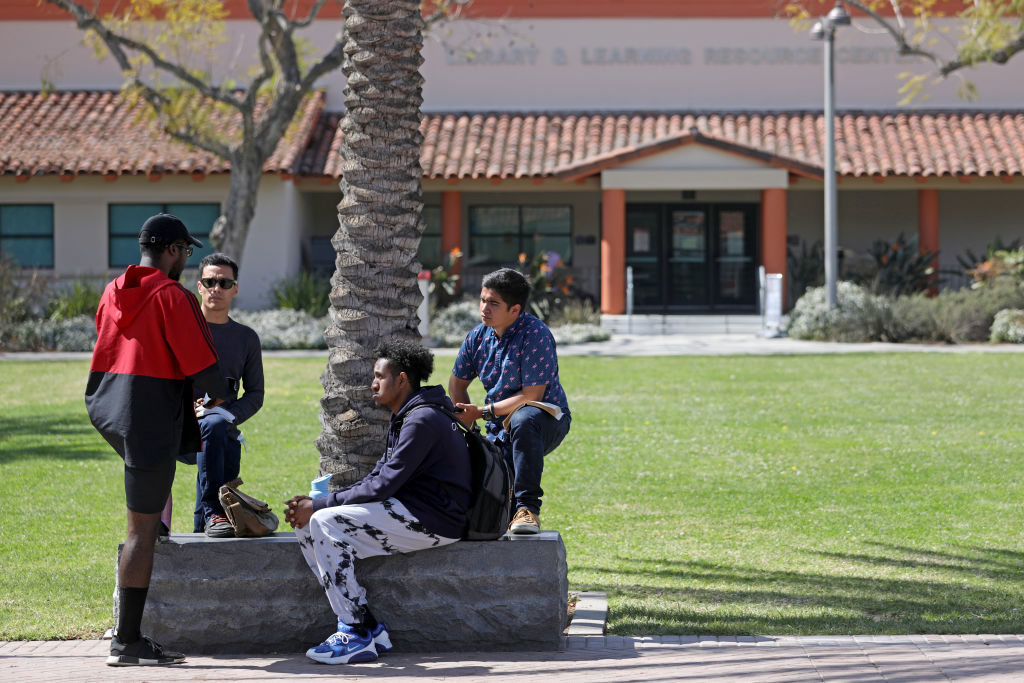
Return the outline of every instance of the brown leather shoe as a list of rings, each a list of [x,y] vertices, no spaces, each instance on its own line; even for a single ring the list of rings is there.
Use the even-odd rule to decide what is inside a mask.
[[[511,522],[509,528],[510,533],[518,535],[527,535],[539,533],[540,525],[538,516],[525,508],[518,509]]]

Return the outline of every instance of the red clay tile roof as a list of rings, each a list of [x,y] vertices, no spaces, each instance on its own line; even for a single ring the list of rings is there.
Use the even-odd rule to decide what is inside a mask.
[[[421,128],[425,137],[421,157],[425,178],[441,179],[582,178],[635,159],[686,144],[699,144],[714,147],[803,175],[820,176],[823,168],[823,115],[819,112],[754,112],[720,113],[665,112],[607,113],[498,113],[433,113],[425,115]],[[837,169],[843,177],[1011,176],[1024,174],[1024,111],[967,111],[855,112],[840,112],[837,124]],[[299,175],[340,177],[339,136],[340,113],[324,113],[299,168]]]
[[[421,158],[425,179],[585,178],[626,163],[684,145],[705,145],[801,175],[821,176],[823,161],[823,115],[819,112],[653,112],[499,113],[432,113],[424,116]],[[0,173],[25,177],[51,174],[60,175],[211,174],[230,172],[230,165],[214,156],[170,140],[112,91],[73,91],[46,95],[36,92],[0,92]],[[935,111],[889,112],[852,111],[839,114],[837,125],[837,170],[844,177],[1024,176],[1024,111]],[[265,166],[264,172],[337,179],[341,176],[339,113],[323,112],[324,94],[317,91],[305,101],[294,126]]]
[[[159,131],[155,124],[142,117],[143,105],[129,105],[114,91],[62,91],[49,94],[37,92],[0,92],[0,174],[27,177],[42,175],[139,175],[162,174],[216,174],[230,172],[230,164],[202,150],[192,149]],[[295,123],[263,168],[265,173],[292,173],[304,150],[323,107],[324,94],[316,91],[301,106]]]

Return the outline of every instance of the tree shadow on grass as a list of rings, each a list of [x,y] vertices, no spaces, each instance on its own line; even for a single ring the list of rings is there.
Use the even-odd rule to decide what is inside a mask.
[[[899,568],[939,570],[996,579],[1007,579],[1020,582],[1024,579],[1024,553],[1007,549],[972,546],[959,546],[965,550],[963,554],[920,549],[878,542],[868,542],[869,546],[879,549],[879,555],[808,551],[819,556],[871,565]]]
[[[0,423],[0,465],[28,459],[100,459],[109,455],[112,451],[103,439],[96,432],[88,420],[69,419],[66,415],[54,415],[37,414],[3,419]]]
[[[609,613],[611,630],[620,634],[659,633],[725,635],[945,633],[1020,633],[1024,628],[1024,616],[1018,608],[1024,576],[1019,552],[993,548],[965,548],[963,554],[921,551],[916,549],[874,544],[885,552],[879,556],[820,552],[814,554],[843,560],[847,567],[839,574],[786,570],[768,570],[706,562],[647,558],[644,567],[634,558],[620,557],[618,568],[578,568],[582,571],[609,574],[621,579],[602,585],[587,585],[587,589],[604,590],[624,600],[620,614]],[[878,575],[878,566],[906,569],[897,575]],[[636,576],[637,582],[629,583],[628,576]]]

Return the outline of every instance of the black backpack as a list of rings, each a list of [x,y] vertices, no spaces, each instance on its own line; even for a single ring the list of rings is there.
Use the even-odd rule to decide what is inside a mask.
[[[462,432],[467,444],[471,465],[471,493],[470,504],[466,511],[467,525],[463,535],[464,540],[478,541],[493,540],[505,535],[511,522],[512,510],[512,477],[502,449],[485,437],[475,425],[470,430],[448,409],[438,404],[426,403],[412,407],[403,418],[419,408],[431,407],[447,415]]]

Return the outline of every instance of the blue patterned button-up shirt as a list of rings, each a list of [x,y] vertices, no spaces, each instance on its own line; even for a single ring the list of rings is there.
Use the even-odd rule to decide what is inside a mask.
[[[459,351],[452,372],[455,377],[468,381],[479,377],[487,392],[486,402],[493,403],[518,393],[526,386],[547,385],[541,401],[559,406],[565,413],[569,413],[567,398],[559,380],[556,343],[548,327],[541,321],[529,313],[523,313],[498,337],[491,327],[480,324],[468,334]],[[487,432],[500,441],[504,437],[503,416],[487,425]]]

